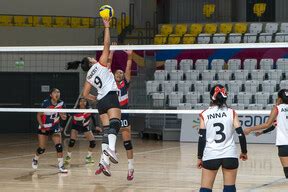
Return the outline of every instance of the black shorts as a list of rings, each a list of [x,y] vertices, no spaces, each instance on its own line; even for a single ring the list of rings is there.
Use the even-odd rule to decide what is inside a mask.
[[[109,93],[97,102],[97,108],[100,116],[101,115],[107,113],[108,110],[112,108],[119,108],[120,110],[120,106],[117,93],[116,91],[110,91]]]
[[[73,129],[81,133],[85,133],[91,131],[90,127],[88,126],[90,125],[84,126],[73,124],[72,124],[71,129]]]
[[[222,165],[222,168],[229,169],[237,169],[239,165],[239,163],[238,158],[223,158],[219,159],[215,159],[204,161],[203,162],[203,168],[210,170],[218,170]]]
[[[61,131],[60,127],[56,127],[58,128],[54,128],[49,130],[44,130],[38,129],[38,134],[48,136],[55,134],[57,134],[61,133]]]
[[[278,156],[281,157],[288,157],[288,145],[280,145],[282,146],[278,146]]]
[[[125,113],[122,113],[121,116],[121,127],[124,128],[130,126],[130,123],[129,114]]]

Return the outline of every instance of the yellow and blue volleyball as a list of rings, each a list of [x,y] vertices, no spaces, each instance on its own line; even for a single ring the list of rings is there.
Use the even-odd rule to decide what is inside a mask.
[[[114,11],[112,7],[108,5],[103,5],[99,10],[100,17],[105,18],[112,18],[114,15]]]

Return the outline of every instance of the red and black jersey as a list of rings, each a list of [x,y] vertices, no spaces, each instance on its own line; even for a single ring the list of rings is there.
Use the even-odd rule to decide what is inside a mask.
[[[128,108],[128,94],[129,84],[130,84],[126,79],[125,77],[120,83],[117,83],[118,89],[120,90],[119,95],[119,101],[121,108]]]

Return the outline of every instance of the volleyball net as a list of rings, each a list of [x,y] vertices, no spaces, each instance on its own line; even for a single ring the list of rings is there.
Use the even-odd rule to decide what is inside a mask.
[[[126,50],[133,50],[133,60],[131,84],[129,90],[129,100],[130,108],[122,111],[122,113],[130,113],[133,127],[139,127],[143,130],[155,127],[162,132],[167,129],[173,134],[180,134],[173,132],[181,131],[183,116],[196,115],[209,106],[210,100],[210,89],[217,84],[221,84],[225,86],[228,92],[227,104],[236,110],[241,117],[251,119],[251,123],[246,120],[240,121],[246,126],[263,122],[268,116],[277,96],[277,91],[288,86],[288,43],[258,43],[256,44],[208,44],[186,45],[126,45],[110,46],[114,53],[112,65],[112,71],[119,69],[125,70],[127,58]],[[21,132],[34,132],[36,128],[36,112],[95,113],[99,113],[92,103],[92,109],[75,109],[75,105],[81,92],[86,75],[81,69],[67,71],[65,67],[67,62],[80,60],[84,57],[100,57],[103,46],[34,46],[32,47],[0,47],[0,76],[3,91],[0,100],[1,121],[4,127],[10,126],[12,131]],[[55,87],[61,91],[61,98],[66,102],[66,109],[40,109],[41,102],[49,96],[49,90]],[[197,125],[190,122],[192,127]]]

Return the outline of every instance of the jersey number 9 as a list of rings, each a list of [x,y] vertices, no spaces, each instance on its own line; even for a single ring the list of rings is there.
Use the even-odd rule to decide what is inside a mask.
[[[97,86],[101,89],[102,87],[102,83],[101,79],[97,76],[96,76],[94,81]]]

